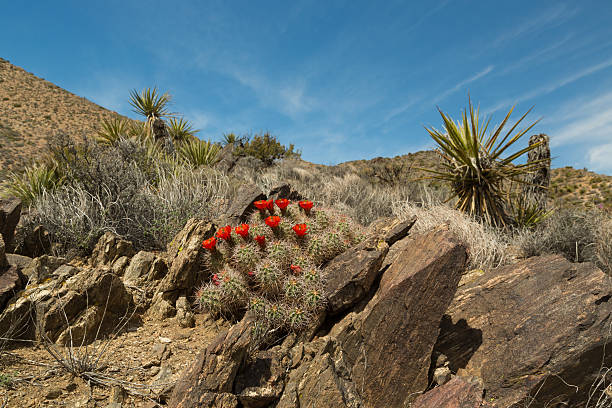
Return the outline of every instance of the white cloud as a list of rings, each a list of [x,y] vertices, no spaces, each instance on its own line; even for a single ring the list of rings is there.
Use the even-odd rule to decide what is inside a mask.
[[[587,155],[589,164],[589,168],[597,172],[603,172],[609,174],[612,172],[612,143],[605,144],[599,145],[590,149],[589,150]]]
[[[535,89],[520,96],[513,99],[507,99],[503,100],[492,107],[485,111],[485,115],[495,112],[500,109],[509,107],[516,104],[547,94],[597,72],[612,66],[612,57],[600,63],[593,65],[582,70],[541,87]]]
[[[438,95],[432,102],[432,104],[435,104],[451,95],[452,94],[462,89],[467,85],[476,81],[493,71],[494,67],[493,65],[489,65],[484,69],[471,77],[464,80],[460,82],[453,87],[446,91]]]

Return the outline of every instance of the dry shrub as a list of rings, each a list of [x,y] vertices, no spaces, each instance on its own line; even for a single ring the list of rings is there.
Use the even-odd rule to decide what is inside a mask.
[[[137,249],[162,249],[191,217],[210,218],[227,200],[229,185],[226,177],[217,171],[205,168],[196,171],[178,166],[171,172],[159,169],[154,178],[146,177],[138,166],[125,166],[121,175],[115,174],[116,179],[121,179],[122,188],[118,189],[116,183],[100,183],[94,191],[85,184],[77,181],[51,192],[45,192],[34,205],[32,215],[28,220],[28,224],[42,224],[49,232],[59,254],[65,255],[86,254],[91,250],[101,235],[107,231],[111,231],[126,239],[133,241]]]
[[[393,203],[397,201],[416,200],[421,197],[424,188],[421,182],[408,182],[398,185],[373,184],[345,168],[316,166],[296,160],[283,160],[279,164],[251,177],[250,181],[256,184],[265,192],[280,183],[287,182],[304,196],[320,205],[331,207],[349,216],[364,226],[381,217],[393,216]]]
[[[532,230],[522,230],[515,235],[514,240],[515,245],[521,249],[523,255],[527,257],[551,253],[561,254],[572,262],[593,262],[609,274],[611,270],[612,260],[612,221],[607,213],[598,209],[561,209],[556,211],[536,228]]]
[[[423,232],[444,224],[448,224],[450,229],[466,246],[469,250],[470,256],[470,267],[480,269],[490,269],[510,262],[507,250],[507,238],[505,234],[494,228],[479,222],[470,217],[465,213],[454,209],[433,199],[428,199],[420,204],[406,201],[394,203],[393,214],[401,219],[407,219],[416,215],[417,220],[413,228],[414,232]]]

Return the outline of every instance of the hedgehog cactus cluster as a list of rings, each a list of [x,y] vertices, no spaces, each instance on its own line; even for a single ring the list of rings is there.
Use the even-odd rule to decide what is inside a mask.
[[[278,329],[292,331],[299,331],[309,326],[314,316],[325,307],[326,295],[321,268],[323,264],[359,241],[362,235],[359,227],[347,218],[328,209],[314,208],[313,202],[304,200],[294,203],[287,199],[282,198],[275,200],[260,200],[253,203],[257,209],[246,223],[233,227],[228,225],[219,229],[214,236],[202,242],[207,268],[212,278],[195,293],[200,307],[216,315],[231,318],[247,310],[253,311],[259,327],[266,331]]]

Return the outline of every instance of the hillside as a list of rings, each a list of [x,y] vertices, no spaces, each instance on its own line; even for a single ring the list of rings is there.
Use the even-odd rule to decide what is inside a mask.
[[[64,132],[78,138],[96,133],[101,120],[118,114],[61,88],[0,58],[0,152],[0,182],[9,169],[18,169],[37,155],[45,145],[49,136],[58,132]],[[561,206],[589,206],[602,204],[607,208],[612,209],[612,177],[588,171],[565,167],[552,170],[551,191],[551,202]],[[401,184],[403,180],[419,178],[427,175],[414,168],[434,168],[438,166],[438,156],[432,151],[422,151],[389,158],[380,157],[369,160],[356,160],[329,167],[314,165],[334,172],[334,168],[354,173],[373,184],[380,183],[390,185]]]
[[[67,91],[12,64],[8,61],[0,58],[0,152],[0,181],[9,169],[17,169],[30,160],[35,158],[37,153],[45,146],[47,138],[54,133],[63,132],[78,138],[95,133],[101,120],[117,114]]]

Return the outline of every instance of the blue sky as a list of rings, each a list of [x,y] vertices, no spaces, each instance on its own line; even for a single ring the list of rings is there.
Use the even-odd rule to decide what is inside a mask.
[[[516,119],[534,104],[530,119],[543,118],[533,131],[551,135],[554,168],[567,165],[612,174],[612,1],[384,1],[162,1],[105,0],[100,2],[60,1],[3,2],[0,15],[0,56],[70,91],[133,118],[127,99],[130,89],[156,86],[173,94],[173,111],[180,112],[200,129],[199,137],[216,140],[229,131],[240,134],[269,131],[286,144],[293,143],[302,150],[304,159],[325,164],[381,156],[393,156],[434,147],[423,126],[441,127],[436,105],[458,119],[469,94],[485,114],[491,114],[497,123],[514,103]]]

